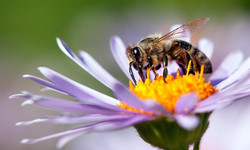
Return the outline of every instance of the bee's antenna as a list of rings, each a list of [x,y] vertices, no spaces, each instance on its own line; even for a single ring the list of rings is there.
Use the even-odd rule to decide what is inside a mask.
[[[129,65],[129,72],[132,79],[134,83],[134,85],[137,85],[137,83],[134,76],[132,69],[132,67],[131,67],[133,63],[134,62],[130,62]]]

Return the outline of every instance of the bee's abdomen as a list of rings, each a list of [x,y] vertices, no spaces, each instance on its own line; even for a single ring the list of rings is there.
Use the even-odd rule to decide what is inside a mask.
[[[199,65],[199,66],[204,65],[204,73],[212,73],[212,65],[208,57],[201,51],[197,48],[192,46],[189,51],[190,51],[190,54],[194,57],[195,57],[196,60]]]
[[[190,56],[189,60],[192,60],[193,62],[193,71],[200,71],[201,64],[202,65],[204,65],[204,73],[212,73],[212,65],[208,57],[201,51],[197,48],[193,46],[189,43],[188,42],[176,39],[172,41],[172,44],[169,49],[168,52],[173,60],[177,60],[178,63],[182,64],[186,67],[184,68],[185,70],[188,64],[188,58],[184,56]],[[190,55],[181,55],[185,53],[186,52]]]
[[[191,50],[192,46],[191,44],[185,41],[179,40],[180,47],[181,47],[188,51]]]

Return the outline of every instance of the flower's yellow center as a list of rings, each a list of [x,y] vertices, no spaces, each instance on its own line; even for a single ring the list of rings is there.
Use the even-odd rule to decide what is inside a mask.
[[[197,71],[194,75],[189,73],[191,63],[190,61],[187,70],[187,74],[182,76],[179,75],[179,70],[177,70],[177,74],[176,77],[169,75],[165,78],[165,83],[162,76],[159,77],[157,74],[156,78],[152,81],[149,79],[149,75],[150,69],[147,70],[147,78],[145,82],[139,81],[137,85],[135,86],[130,82],[132,81],[129,82],[130,88],[130,90],[142,100],[149,100],[147,99],[155,100],[167,110],[172,113],[174,113],[175,107],[178,100],[180,96],[184,95],[191,92],[196,92],[200,100],[202,100],[210,96],[216,92],[217,92],[217,89],[210,85],[210,81],[206,83],[204,77],[203,79],[204,65],[201,66],[201,68],[200,75]],[[153,115],[154,114],[147,112],[142,111],[144,110],[139,110],[128,105],[124,103],[120,103],[119,107],[132,111],[134,111],[151,115]]]

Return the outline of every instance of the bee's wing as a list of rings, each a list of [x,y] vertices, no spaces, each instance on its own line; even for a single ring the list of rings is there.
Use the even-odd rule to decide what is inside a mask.
[[[197,30],[209,20],[209,18],[201,18],[196,20],[195,20],[187,23],[175,29],[164,35],[158,39],[153,42],[156,43],[161,41],[166,40],[173,38],[184,37],[185,37],[189,35]]]

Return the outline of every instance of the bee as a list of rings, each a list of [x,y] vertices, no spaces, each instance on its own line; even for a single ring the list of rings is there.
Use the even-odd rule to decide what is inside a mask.
[[[137,70],[140,77],[143,82],[145,81],[145,76],[144,78],[143,70],[150,68],[156,76],[156,70],[160,69],[163,64],[163,76],[164,82],[168,73],[167,66],[172,61],[176,61],[182,70],[184,74],[186,74],[189,61],[191,61],[191,67],[189,73],[193,74],[198,71],[200,71],[201,65],[204,65],[204,73],[212,73],[212,65],[210,61],[206,55],[201,51],[197,48],[193,46],[189,43],[185,41],[178,39],[180,37],[184,37],[189,35],[197,30],[209,20],[209,18],[202,18],[189,22],[177,28],[162,36],[158,35],[150,36],[143,39],[136,45],[129,45],[126,50],[126,54],[129,61],[129,72],[134,83],[136,86],[136,81],[132,69],[132,65],[135,70]]]

